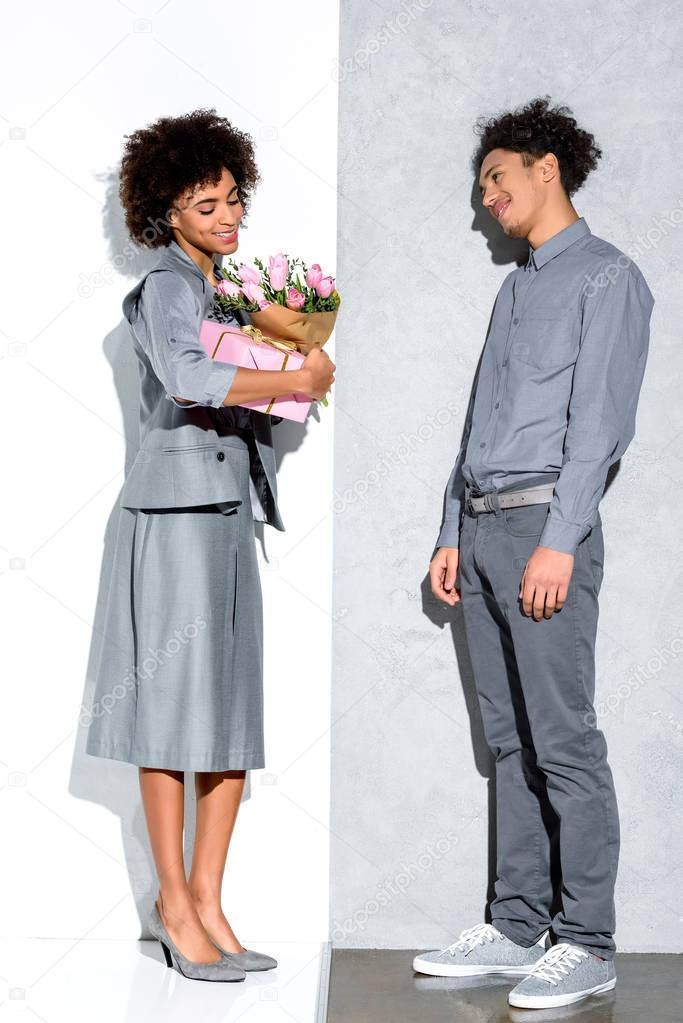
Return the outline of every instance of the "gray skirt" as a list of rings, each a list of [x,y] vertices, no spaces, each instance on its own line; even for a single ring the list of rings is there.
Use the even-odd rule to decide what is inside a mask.
[[[104,632],[91,703],[86,713],[88,730],[85,751],[91,755],[125,761],[141,766],[190,771],[240,770],[264,767],[263,720],[263,632],[262,595],[249,490],[250,454],[247,442],[237,435],[222,440],[227,457],[233,458],[239,474],[242,504],[229,503],[180,508],[142,510],[119,507],[108,589],[103,615]]]

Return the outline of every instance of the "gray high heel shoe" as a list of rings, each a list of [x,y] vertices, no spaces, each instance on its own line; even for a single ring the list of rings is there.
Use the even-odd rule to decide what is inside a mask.
[[[212,941],[221,952],[243,970],[249,972],[262,971],[272,969],[277,967],[278,963],[276,959],[268,955],[247,949],[241,953],[235,953],[229,952],[221,947],[212,937]]]
[[[217,961],[203,962],[197,962],[187,959],[176,946],[162,920],[155,900],[148,924],[149,928],[154,937],[160,941],[163,949],[167,967],[175,968],[179,973],[189,979],[193,979],[220,982],[232,982],[243,981],[246,975],[245,970],[235,963],[223,953],[223,958]]]

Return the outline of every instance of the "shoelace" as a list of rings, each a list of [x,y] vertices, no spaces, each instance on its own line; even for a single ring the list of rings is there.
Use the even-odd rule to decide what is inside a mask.
[[[576,965],[580,963],[583,958],[588,958],[588,953],[575,946],[565,943],[559,943],[547,951],[534,967],[529,975],[546,981],[556,986],[558,980],[563,980]]]
[[[444,950],[453,955],[458,951],[463,951],[467,954],[476,946],[484,943],[485,940],[492,941],[503,936],[492,925],[486,924],[479,924],[472,928],[463,930],[460,934],[458,939]]]

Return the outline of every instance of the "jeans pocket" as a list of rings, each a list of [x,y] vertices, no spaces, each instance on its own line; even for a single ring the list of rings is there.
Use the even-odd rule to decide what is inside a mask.
[[[511,535],[517,537],[529,537],[540,536],[545,524],[549,508],[549,501],[537,504],[519,506],[502,510],[504,526],[507,532]]]

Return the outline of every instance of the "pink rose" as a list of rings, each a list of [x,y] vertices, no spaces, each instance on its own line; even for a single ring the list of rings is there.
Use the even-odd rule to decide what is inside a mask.
[[[319,264],[312,264],[312,265],[307,272],[305,278],[307,285],[311,288],[317,289],[317,287],[322,277],[322,271]]]
[[[301,309],[305,303],[305,296],[294,287],[290,287],[287,291],[286,305],[289,309],[296,310]]]
[[[232,298],[239,298],[242,294],[242,290],[238,285],[231,281],[223,278],[216,287],[216,291],[221,295]]]
[[[239,278],[245,283],[247,282],[259,285],[261,282],[261,276],[260,271],[254,269],[243,264],[238,269]]]
[[[321,278],[315,289],[321,298],[328,298],[335,288],[335,281],[333,277],[329,276],[326,276]]]
[[[289,270],[288,259],[281,253],[273,257],[269,257],[269,275],[271,286],[275,291],[279,291],[284,288]]]

